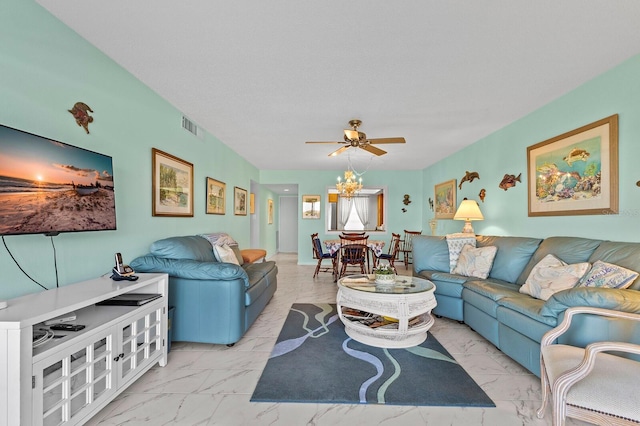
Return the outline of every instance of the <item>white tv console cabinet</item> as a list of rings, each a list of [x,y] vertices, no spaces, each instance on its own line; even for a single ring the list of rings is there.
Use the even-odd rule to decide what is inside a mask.
[[[107,276],[9,300],[7,308],[0,311],[0,426],[57,425],[82,425],[155,364],[165,367],[167,360],[167,320],[168,278],[167,274],[139,274],[138,281],[113,281]],[[33,348],[34,330],[49,329],[42,324],[47,320],[73,312],[77,318],[72,323],[86,325],[84,329],[76,332],[54,331],[57,336]],[[96,303],[128,292],[161,294],[161,297],[141,306],[122,306],[96,305]]]

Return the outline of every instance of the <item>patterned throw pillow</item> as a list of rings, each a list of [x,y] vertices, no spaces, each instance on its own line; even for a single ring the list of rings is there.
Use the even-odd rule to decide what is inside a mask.
[[[215,255],[219,262],[227,263],[231,263],[239,265],[239,263],[235,253],[232,248],[225,244],[221,245],[217,245],[213,246]]]
[[[590,287],[612,288],[623,289],[629,287],[639,275],[637,272],[612,264],[600,261],[596,261],[589,272],[581,279],[579,286]]]
[[[471,276],[485,279],[489,275],[497,250],[497,246],[488,246],[479,248],[475,248],[470,245],[465,245],[460,253],[456,266],[453,273],[465,276]]]
[[[534,266],[525,283],[519,290],[522,294],[527,294],[535,298],[543,300],[548,300],[555,293],[559,291],[574,287],[579,280],[589,270],[590,264],[587,262],[569,265],[551,254],[548,254]]]
[[[476,241],[475,234],[455,233],[457,234],[450,234],[446,235],[446,238],[449,251],[449,261],[450,271],[452,274],[454,270],[458,261],[459,256],[462,250],[465,245],[471,245],[472,249],[476,247]]]

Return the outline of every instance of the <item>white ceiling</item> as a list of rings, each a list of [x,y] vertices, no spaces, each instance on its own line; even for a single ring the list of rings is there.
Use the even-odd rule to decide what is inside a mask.
[[[393,0],[312,1],[306,0],[187,0],[35,0],[201,126],[261,170],[344,170],[348,154],[329,159],[328,154],[338,148],[332,145],[306,145],[305,141],[340,140],[350,118],[363,119],[361,129],[370,138],[405,136],[406,145],[378,145],[389,153],[379,158],[360,150],[350,158],[357,169],[381,170],[422,169],[510,123],[640,52],[640,0]]]

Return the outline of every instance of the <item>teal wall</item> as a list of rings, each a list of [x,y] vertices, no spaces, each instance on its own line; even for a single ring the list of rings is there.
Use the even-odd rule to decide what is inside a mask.
[[[363,176],[363,185],[368,186],[380,187],[387,186],[387,223],[385,223],[385,232],[372,234],[371,239],[381,239],[389,243],[391,232],[402,233],[404,229],[412,230],[429,229],[421,225],[426,204],[422,181],[422,171],[367,171]],[[314,195],[321,194],[321,220],[303,219],[298,219],[298,264],[315,264],[312,255],[310,235],[317,232],[321,239],[336,238],[336,234],[330,235],[325,232],[326,212],[325,213],[327,188],[333,186],[340,171],[303,171],[299,170],[289,171],[267,171],[263,170],[260,174],[260,183],[265,184],[298,184],[299,217],[301,216],[300,209],[302,201],[302,195]],[[412,201],[407,207],[403,203],[403,194],[409,194]],[[402,208],[406,208],[407,212],[402,212]]]
[[[298,220],[299,264],[313,264],[309,235],[317,231],[325,239],[325,218],[326,188],[332,185],[340,171],[259,171],[212,135],[198,139],[180,128],[181,113],[31,0],[4,0],[0,19],[0,123],[112,156],[114,167],[118,230],[114,231],[65,234],[55,237],[60,285],[66,285],[110,272],[114,252],[119,251],[127,261],[146,252],[152,241],[169,236],[224,231],[234,236],[243,248],[250,245],[250,227],[257,226],[260,244],[270,256],[275,253],[279,208],[277,196],[262,185],[283,183],[299,185],[299,204],[304,194],[323,194],[321,220]],[[460,180],[466,170],[479,172],[481,179],[463,185],[457,196],[477,199],[480,188],[487,188],[486,201],[480,205],[486,220],[474,223],[476,231],[483,234],[532,236],[569,235],[638,242],[637,222],[640,215],[640,188],[634,185],[640,176],[635,166],[640,155],[640,95],[640,55],[555,101],[428,168],[416,171],[369,171],[364,176],[365,185],[388,187],[386,232],[374,237],[389,241],[390,232],[419,229],[429,233],[428,221],[433,217],[425,199],[433,196],[433,185],[454,178]],[[526,147],[616,113],[620,114],[620,215],[527,217]],[[195,201],[193,218],[163,218],[151,216],[151,147],[163,150],[194,164]],[[6,243],[25,270],[48,287],[55,286],[52,246],[49,239],[40,235],[5,237]],[[0,300],[40,290],[18,270],[4,249],[0,246]],[[208,175],[227,184],[226,215],[205,215],[205,179]],[[233,215],[233,186],[249,189],[251,181],[262,183],[257,195],[256,215],[238,216]],[[87,102],[95,111],[90,136],[77,126],[67,111],[76,101]],[[504,173],[514,174],[523,173],[523,182],[505,192],[497,187]],[[441,219],[436,232],[441,235],[461,230],[461,222]],[[274,224],[267,224],[267,202],[274,199]],[[405,213],[401,212],[403,194],[410,194],[412,201]]]
[[[112,265],[114,252],[121,252],[125,261],[147,252],[151,242],[169,236],[224,231],[235,237],[243,248],[249,245],[250,216],[234,216],[233,211],[233,187],[238,186],[249,190],[251,180],[258,181],[259,171],[212,135],[206,134],[203,141],[181,129],[181,113],[123,69],[31,0],[4,0],[0,19],[0,123],[9,126],[105,154],[113,157],[117,216],[117,231],[60,234],[55,238],[60,286],[92,278],[109,272]],[[153,146],[194,164],[194,218],[151,217],[151,150]],[[55,286],[53,251],[50,239],[41,235],[5,236],[6,243],[22,267],[34,278],[48,287]],[[4,248],[0,246],[0,300],[41,290],[20,272]],[[227,184],[226,215],[206,215],[205,210],[205,179],[208,175]],[[90,126],[90,136],[77,126],[68,110],[76,101],[82,101],[93,107],[95,120]],[[259,230],[272,255],[275,250],[275,230],[269,231],[265,217],[257,219],[265,225]]]
[[[481,188],[486,188],[485,202],[479,204],[486,220],[472,223],[477,234],[490,235],[509,235],[543,237],[558,235],[577,236],[624,241],[640,241],[640,188],[635,184],[640,178],[640,172],[637,166],[640,154],[640,64],[640,55],[631,59],[530,114],[432,166],[424,170],[424,186],[428,193],[433,194],[433,185],[454,178],[459,182],[467,170],[479,172],[480,179],[470,183],[464,183],[461,190],[457,192],[458,204],[463,197],[479,200],[478,195]],[[619,113],[619,215],[528,217],[526,148],[535,144],[609,116]],[[516,174],[522,173],[522,182],[505,192],[497,186],[505,174]],[[442,235],[452,232],[459,232],[462,226],[459,221],[439,220],[437,234]],[[428,229],[428,222],[434,214],[427,208],[423,217],[423,228]],[[535,91],[535,81],[530,88]]]

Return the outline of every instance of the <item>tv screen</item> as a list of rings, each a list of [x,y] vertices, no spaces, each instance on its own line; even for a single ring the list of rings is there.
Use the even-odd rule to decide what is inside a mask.
[[[62,232],[116,230],[116,221],[112,157],[8,127],[0,125],[0,235],[33,234],[41,233],[52,235]]]

